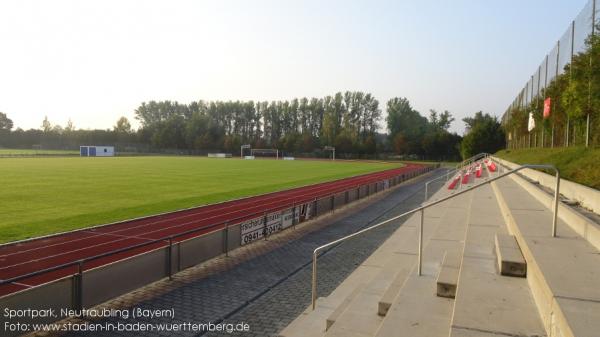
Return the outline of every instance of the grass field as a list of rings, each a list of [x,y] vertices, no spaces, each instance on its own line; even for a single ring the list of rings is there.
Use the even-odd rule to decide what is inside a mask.
[[[147,215],[253,195],[397,167],[402,164],[356,162],[296,161],[213,159],[198,157],[130,157],[96,158],[65,157],[61,158],[0,158],[0,175],[2,182],[0,193],[0,242],[6,242]]]
[[[561,177],[596,189],[600,189],[600,148],[570,147],[568,148],[539,148],[512,150],[504,150],[497,153],[498,157],[520,164],[553,164],[560,170]]]
[[[24,155],[22,156],[49,155],[78,155],[79,153],[78,151],[70,150],[45,150],[23,149],[10,149],[0,148],[0,156],[7,156],[11,155],[15,156]]]

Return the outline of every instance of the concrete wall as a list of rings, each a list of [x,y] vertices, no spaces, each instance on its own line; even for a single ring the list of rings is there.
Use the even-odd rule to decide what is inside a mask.
[[[323,197],[325,198],[318,199],[317,202],[316,216],[319,216],[324,214],[332,210],[332,201],[330,197]]]
[[[90,270],[83,272],[83,286],[82,291],[83,307],[88,308],[120,295],[161,279],[169,275],[166,266],[167,264],[168,248],[162,248],[149,252],[145,253]]]
[[[367,195],[368,186],[364,185],[361,185],[359,188],[359,198],[361,199],[367,196],[368,194]]]
[[[336,209],[341,207],[345,205],[346,203],[346,192],[342,192],[334,195],[334,208]]]
[[[0,299],[0,309],[8,308],[13,310],[26,309],[55,309],[58,313],[61,308],[71,308],[73,304],[73,279],[69,277],[19,292],[11,294]],[[28,317],[8,319],[4,314],[4,310],[0,316],[2,336],[17,336],[21,334],[17,332],[4,331],[5,322],[14,323],[18,322],[26,324],[35,323],[50,323],[57,320],[53,317],[32,319]]]

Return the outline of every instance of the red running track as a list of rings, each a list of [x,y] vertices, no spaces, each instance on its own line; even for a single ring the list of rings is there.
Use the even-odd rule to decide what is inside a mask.
[[[0,246],[0,280],[8,280],[38,271],[56,267],[120,249],[123,249],[159,239],[164,240],[108,256],[85,262],[83,269],[87,270],[158,248],[167,246],[169,237],[195,230],[195,232],[173,238],[173,243],[223,228],[227,222],[235,224],[254,218],[265,213],[285,209],[297,204],[304,203],[363,185],[379,181],[423,168],[423,165],[409,164],[405,167],[282,191],[179,211],[92,228]],[[71,265],[63,268],[0,285],[1,296],[77,273],[77,265]]]

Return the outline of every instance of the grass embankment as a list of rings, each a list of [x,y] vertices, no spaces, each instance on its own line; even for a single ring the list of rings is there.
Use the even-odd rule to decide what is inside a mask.
[[[570,147],[568,148],[537,148],[513,150],[502,150],[495,154],[499,157],[519,164],[553,164],[560,170],[561,177],[596,189],[600,189],[600,148]]]
[[[195,157],[129,157],[95,158],[64,157],[60,158],[0,158],[0,175],[2,182],[0,193],[0,242],[6,242],[100,224],[259,194],[377,171],[399,167],[401,163],[367,162],[349,162],[260,160],[214,159]]]

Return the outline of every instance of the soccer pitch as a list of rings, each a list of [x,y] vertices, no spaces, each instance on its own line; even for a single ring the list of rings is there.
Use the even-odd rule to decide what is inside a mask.
[[[2,182],[0,193],[0,242],[7,242],[148,215],[270,192],[372,172],[401,167],[400,163],[337,161],[307,161],[217,159],[200,157],[132,157],[88,158],[73,157],[69,158],[0,158],[0,175]]]

